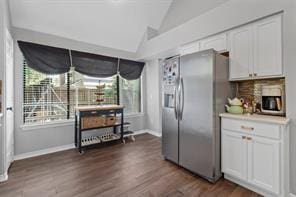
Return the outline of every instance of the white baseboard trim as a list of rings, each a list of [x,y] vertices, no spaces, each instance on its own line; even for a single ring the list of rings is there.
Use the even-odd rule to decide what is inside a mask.
[[[75,145],[73,144],[69,144],[67,145],[59,146],[45,149],[41,150],[34,151],[30,152],[17,155],[14,156],[14,160],[18,160],[34,157],[38,156],[52,153],[62,151],[71,149],[75,148]]]
[[[147,129],[142,129],[144,130],[139,130],[134,132],[135,135],[138,135],[147,133],[157,137],[161,137],[161,134],[155,131]]]
[[[8,176],[7,172],[4,174],[0,175],[0,182],[3,182],[8,180]]]
[[[148,131],[146,132],[157,137],[161,137],[162,136],[161,133],[151,130],[147,129],[146,131]]]
[[[296,195],[291,193],[290,192],[289,197],[296,197]]]
[[[139,135],[143,134],[148,133],[147,130],[137,130],[139,131],[134,131],[134,135]]]
[[[41,150],[34,151],[17,155],[14,156],[14,160],[19,160],[34,157],[47,154],[53,153],[57,152],[71,149],[75,148],[74,144],[69,144],[67,145],[59,146],[45,149]],[[148,133],[157,137],[161,137],[161,134],[155,131],[149,130],[137,130],[139,131],[135,131],[135,135],[139,135],[141,134]]]
[[[263,196],[274,197],[285,197],[292,194],[288,194],[288,192],[282,191],[280,195],[275,195],[277,194],[272,193],[269,191],[265,190],[253,185],[246,182],[237,178],[231,176],[226,174],[224,174],[224,178],[228,180],[244,187],[259,194]],[[292,197],[294,197],[293,195]]]

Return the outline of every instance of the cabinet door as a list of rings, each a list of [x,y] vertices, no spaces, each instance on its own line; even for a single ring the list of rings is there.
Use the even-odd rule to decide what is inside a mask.
[[[234,30],[230,32],[229,36],[230,42],[230,79],[242,79],[247,78],[252,76],[250,76],[253,72],[253,40],[252,35],[253,33],[252,26],[248,25]]]
[[[198,42],[194,42],[187,44],[181,47],[180,48],[180,54],[183,55],[194,53],[200,51],[200,43]]]
[[[265,19],[254,24],[254,70],[255,75],[260,76],[275,76],[283,74],[282,63],[282,34],[281,19],[281,15],[277,15],[270,18]]]
[[[253,184],[261,188],[277,193],[279,193],[279,189],[280,179],[279,175],[280,169],[280,161],[279,157],[280,151],[279,141],[262,138],[252,136],[254,137],[249,138],[248,143],[248,181]]]
[[[227,51],[227,37],[225,32],[224,34],[220,34],[200,41],[201,49],[201,50],[212,49],[213,49],[220,52]]]
[[[222,172],[240,179],[246,180],[247,178],[247,142],[242,135],[237,133],[228,131],[222,130]]]

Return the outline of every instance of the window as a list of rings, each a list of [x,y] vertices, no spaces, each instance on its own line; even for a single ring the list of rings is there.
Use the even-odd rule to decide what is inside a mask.
[[[108,78],[97,78],[86,76],[74,71],[65,74],[55,75],[48,75],[40,73],[28,67],[24,60],[24,101],[23,106],[24,120],[24,124],[39,123],[44,123],[58,120],[73,119],[75,106],[103,104],[115,104],[119,103],[125,106],[125,114],[132,114],[141,112],[141,79],[129,81],[116,76]]]
[[[24,100],[23,107],[24,123],[33,123],[37,122],[42,123],[51,121],[56,120],[61,120],[68,119],[67,102],[67,74],[57,75],[48,75],[37,72],[30,68],[25,64],[24,67]]]
[[[132,114],[141,112],[141,79],[133,80],[126,80],[122,78],[120,78],[119,83],[120,83],[119,87],[120,91],[119,90],[120,96],[120,102],[124,107],[125,105],[125,113]]]
[[[74,118],[74,106],[82,106],[102,104],[117,104],[117,83],[116,76],[108,78],[99,78],[89,77],[81,74],[77,72],[72,72],[70,82],[71,83],[70,88],[70,114],[71,118]]]

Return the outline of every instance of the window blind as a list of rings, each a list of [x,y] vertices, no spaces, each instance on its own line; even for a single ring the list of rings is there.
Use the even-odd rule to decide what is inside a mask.
[[[24,60],[23,70],[24,74],[23,80],[24,78],[24,98],[23,107],[24,123],[40,123],[49,122],[55,120],[63,120],[68,118],[68,109],[67,105],[68,101],[67,88],[67,74],[51,75],[44,74],[36,71],[29,67]]]

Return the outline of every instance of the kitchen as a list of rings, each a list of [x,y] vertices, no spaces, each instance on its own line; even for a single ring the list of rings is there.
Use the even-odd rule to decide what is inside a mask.
[[[232,189],[233,195],[241,196],[241,189],[250,195],[277,196],[294,196],[295,170],[292,166],[295,162],[294,110],[293,105],[294,96],[293,79],[295,57],[291,51],[295,51],[291,41],[295,31],[292,27],[295,6],[290,0],[280,3],[276,1],[245,2],[229,0],[211,8],[200,15],[195,15],[181,21],[173,27],[168,27],[173,18],[184,14],[184,7],[180,6],[180,2],[174,2],[166,15],[161,28],[157,32],[148,28],[136,54],[136,61],[145,62],[141,78],[142,114],[126,117],[135,132],[135,141],[126,143],[123,147],[138,146],[140,142],[149,148],[148,142],[152,138],[143,139],[141,132],[160,137],[161,147],[153,141],[154,146],[158,147],[163,164],[182,171],[179,178],[183,181],[183,167],[189,180],[193,174],[199,175],[197,180],[209,180],[207,187],[217,187],[221,185],[236,187],[240,189]],[[51,126],[57,128],[54,135],[41,137],[38,133],[40,141],[36,141],[36,149],[30,149],[23,140],[28,140],[37,134],[34,128],[19,126],[20,118],[16,116],[15,134],[17,158],[22,159],[27,158],[28,153],[34,153],[33,156],[37,156],[39,150],[48,150],[56,152],[51,146],[43,146],[44,139],[57,147],[61,147],[61,151],[69,149],[67,145],[69,141],[58,143],[54,136],[58,137],[59,125]],[[15,39],[59,47],[60,38],[52,37],[54,41],[45,41],[49,36],[15,28],[13,35]],[[152,184],[142,191],[157,196],[167,195],[169,189],[176,190],[186,196],[190,194],[177,183],[167,182],[167,191],[165,186],[161,189]],[[72,142],[73,130],[69,123],[59,123],[64,133],[71,133],[71,137],[66,137]],[[21,64],[21,51],[16,47],[16,63]],[[21,71],[16,68],[16,85],[21,81]],[[124,191],[113,186],[110,195]],[[22,104],[15,102],[16,112],[21,112]],[[54,129],[39,127],[44,134]],[[225,192],[222,196],[231,196],[231,192],[221,189]],[[196,4],[188,1],[186,9]],[[20,91],[15,93],[16,98],[22,98]],[[166,185],[165,177],[158,185]],[[93,154],[91,150],[84,152],[84,155]],[[16,164],[26,160],[16,160]],[[133,187],[130,194],[137,191]],[[131,157],[138,161],[140,157]],[[69,43],[64,48],[71,48]],[[136,167],[135,172],[142,171]],[[210,193],[211,189],[202,194]],[[157,151],[151,147],[150,151]],[[117,147],[113,150],[118,153]]]
[[[231,30],[209,38],[186,45],[181,48],[181,57],[173,58],[165,61],[163,68],[163,109],[162,113],[163,119],[162,129],[163,155],[169,160],[204,177],[211,182],[215,182],[221,177],[220,164],[221,157],[221,168],[225,178],[233,181],[264,195],[271,195],[275,194],[285,196],[285,187],[289,181],[288,174],[285,170],[288,165],[289,139],[289,119],[285,117],[285,92],[284,88],[285,80],[283,73],[281,42],[282,14],[277,14]],[[223,114],[227,97],[229,105],[225,106],[228,113]],[[217,54],[209,49],[220,51],[223,55]],[[222,55],[230,56],[228,65],[228,58]],[[221,119],[221,128],[220,126],[219,115]],[[204,150],[208,151],[205,156]]]

